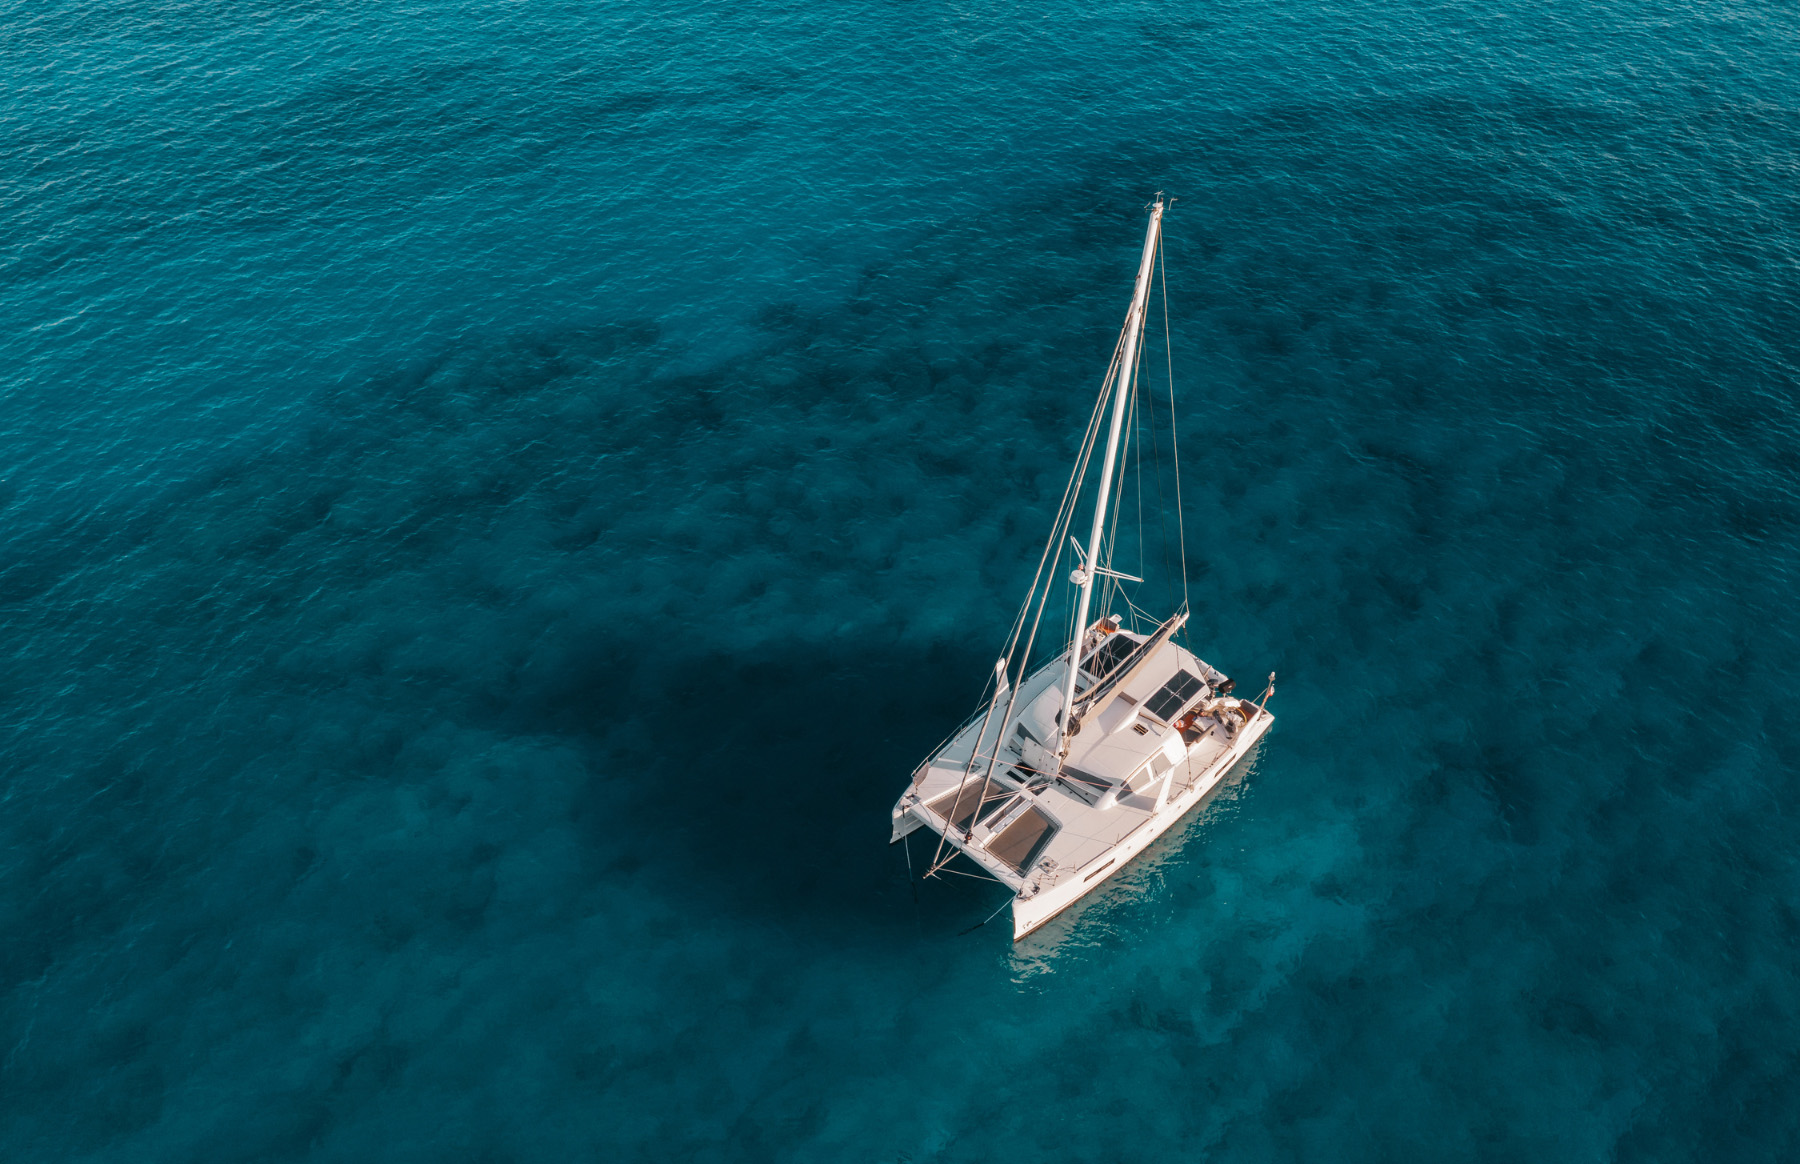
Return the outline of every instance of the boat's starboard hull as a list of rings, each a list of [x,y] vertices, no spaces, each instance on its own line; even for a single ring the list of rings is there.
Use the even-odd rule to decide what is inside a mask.
[[[1109,852],[1054,885],[1031,894],[1029,885],[1013,901],[1014,942],[1026,937],[1100,887],[1221,787],[1230,771],[1249,754],[1273,724],[1273,716],[1264,710],[1239,732],[1233,746],[1198,775],[1186,793],[1172,798],[1165,808]]]

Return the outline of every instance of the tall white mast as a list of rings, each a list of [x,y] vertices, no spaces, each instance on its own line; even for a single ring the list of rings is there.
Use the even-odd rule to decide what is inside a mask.
[[[1126,413],[1151,280],[1164,203],[1159,192],[1152,208],[1130,312],[1126,321],[1124,343],[1114,385],[1114,404],[1091,530],[1086,549],[1087,560],[1072,575],[1080,591],[1061,719],[1063,738],[1062,753],[1067,753],[1067,732],[1071,717],[1082,646],[1087,627],[1092,587],[1100,565],[1101,541],[1124,419]]]

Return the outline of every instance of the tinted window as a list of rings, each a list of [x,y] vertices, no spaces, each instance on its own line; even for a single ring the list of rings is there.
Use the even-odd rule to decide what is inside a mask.
[[[1183,668],[1144,703],[1145,708],[1152,714],[1165,721],[1172,720],[1181,707],[1199,691],[1203,685],[1200,679]]]

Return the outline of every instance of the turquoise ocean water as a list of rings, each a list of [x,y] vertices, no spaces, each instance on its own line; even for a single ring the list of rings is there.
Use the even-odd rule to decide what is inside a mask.
[[[1800,738],[1793,588],[1800,523],[1800,15],[1791,4],[1193,0],[1189,3],[219,3],[45,0],[0,9],[0,1158],[10,1161],[1781,1161],[1800,1155]],[[1150,193],[1173,194],[1165,251],[1197,650],[1250,686],[1278,670],[1277,729],[1227,792],[1078,911],[1015,948],[999,924],[967,933],[1000,899],[975,880],[912,886],[886,814],[908,771],[975,701],[1030,572],[1124,308]]]

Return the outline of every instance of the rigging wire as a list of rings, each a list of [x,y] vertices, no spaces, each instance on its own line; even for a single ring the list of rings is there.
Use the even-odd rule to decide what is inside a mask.
[[[1136,533],[1139,558],[1137,574],[1141,577],[1148,575],[1145,569],[1143,502],[1142,443],[1141,438],[1136,445],[1135,474],[1135,488],[1137,504],[1137,526]],[[1142,423],[1138,405],[1138,385],[1134,383],[1131,410],[1133,432]],[[1137,629],[1135,615],[1135,606],[1128,595],[1124,595],[1120,590],[1128,605],[1134,605],[1133,630]]]
[[[1179,549],[1182,581],[1183,607],[1191,611],[1185,545],[1185,527],[1179,473],[1178,431],[1172,370],[1172,341],[1169,323],[1166,281],[1166,270],[1164,266],[1162,239],[1159,234],[1157,258],[1164,312],[1165,349],[1170,411],[1170,423],[1175,492],[1177,501]],[[1187,636],[1187,627],[1184,623],[1182,633]],[[1187,639],[1191,648],[1191,637]]]
[[[1133,422],[1125,427],[1126,455],[1121,457],[1120,476],[1122,481],[1127,457],[1132,447],[1132,437],[1137,421],[1138,391],[1141,381],[1141,366],[1143,355],[1143,347],[1140,343],[1133,372],[1131,394],[1128,405]],[[1107,560],[1110,565],[1116,542],[1117,525],[1122,508],[1123,492],[1122,487],[1113,498],[1113,508],[1105,541],[1107,548]],[[1103,599],[1109,601],[1121,593],[1118,579],[1107,578],[1110,585],[1102,590]],[[1086,628],[1078,628],[1077,633]]]
[[[1121,485],[1132,454],[1138,451],[1132,440],[1137,418],[1137,385],[1135,374],[1128,404],[1128,422],[1123,426],[1125,443],[1119,461],[1119,470]],[[1112,566],[1116,549],[1117,526],[1122,511],[1123,491],[1121,487],[1115,496],[1111,518],[1103,542],[1106,551],[1104,557],[1108,567]],[[1120,594],[1121,580],[1109,575],[1102,575],[1101,608],[1103,612],[1110,612],[1111,603]],[[1086,629],[1077,627],[1076,633]],[[1094,565],[1100,564],[1096,557]]]
[[[1001,906],[981,922],[960,932],[957,936],[964,936],[984,926],[1012,903],[1012,899],[1010,897],[1007,901],[1003,902]]]
[[[1021,654],[1017,656],[1018,680],[1011,682],[1006,709],[1000,720],[1002,726],[1011,721],[1051,591],[1056,587],[1055,563],[1061,562],[1063,539],[1067,536],[1080,500],[1081,483],[1091,459],[1110,391],[1120,373],[1125,339],[1133,320],[1129,308],[1084,437],[1081,451],[1071,475],[1050,536],[1028,592],[1011,629],[997,675],[995,695],[989,699],[947,821],[957,820],[975,763],[981,759],[981,744],[999,698],[998,684],[1008,676],[1034,597],[1038,606]],[[1116,544],[1117,524],[1123,499],[1122,491],[1112,499],[1112,513],[1107,534],[1086,549],[1088,570],[1097,568],[1103,557],[1110,564]],[[1172,370],[1172,349],[1168,325],[1166,273],[1163,269],[1163,246],[1159,231],[1155,254],[1163,286],[1165,345],[1168,364],[1172,445],[1175,439]],[[1133,422],[1126,432],[1127,443],[1140,420],[1137,410],[1144,347],[1140,344],[1134,358],[1129,406]],[[1188,594],[1184,524],[1180,507],[1178,450],[1176,451],[1176,483],[1183,580],[1183,600],[1185,609]],[[953,846],[949,856],[942,856],[948,837],[942,832],[925,876],[930,877],[943,870],[957,853]],[[1002,741],[996,739],[984,773],[977,806],[985,802],[999,757]],[[1123,592],[1118,579],[1107,576],[1102,591],[1103,609],[1116,595],[1124,598],[1135,619],[1140,611]],[[1079,666],[1084,628],[1073,626],[1075,611],[1070,608],[1070,667]],[[1136,451],[1139,501],[1139,549],[1142,556],[1141,445]],[[1153,446],[1158,483],[1159,504],[1161,499],[1160,451],[1158,443]],[[1165,564],[1167,555],[1166,526],[1162,526]],[[964,839],[971,837],[975,821],[972,817]],[[1154,422],[1154,398],[1149,398],[1152,426]],[[1046,566],[1053,570],[1048,579],[1045,575]],[[1122,479],[1124,463],[1118,468]]]
[[[1149,409],[1157,490],[1157,512],[1159,520],[1159,537],[1163,560],[1163,577],[1170,606],[1174,605],[1172,592],[1174,573],[1170,568],[1169,557],[1169,546],[1166,527],[1166,499],[1164,494],[1160,455],[1160,441],[1156,434],[1155,407],[1155,393],[1146,391],[1146,405]],[[1171,409],[1170,420],[1173,426],[1173,410]],[[1158,241],[1160,255],[1161,238]],[[1167,322],[1165,318],[1165,333],[1167,329]]]
[[[943,872],[951,874],[998,884],[1006,884],[997,878],[991,875],[981,874],[973,874],[960,870],[945,868]]]
[[[909,884],[911,894],[915,924],[915,931],[918,936],[923,937],[918,886],[918,880],[915,875],[910,853],[910,831],[901,838],[902,843],[906,856]]]
[[[1127,605],[1135,619],[1141,618],[1147,625],[1157,625],[1152,615],[1132,602],[1131,598],[1121,592],[1120,596]]]
[[[1054,584],[1054,572],[1047,581],[1044,570],[1061,560],[1061,545],[1079,503],[1080,486],[1096,443],[1110,389],[1122,361],[1124,335],[1122,331],[1106,373],[1077,458],[1031,586],[1013,626],[1003,658],[1009,669],[1034,596],[1038,597],[1038,608],[1019,663],[1017,682],[1013,682],[1001,725],[1010,722],[1029,662],[1046,603]],[[998,689],[990,699],[947,821],[957,819],[972,769],[979,758],[980,745],[998,699]],[[941,833],[925,876],[933,876],[956,855],[953,846],[949,857],[942,854],[948,838]],[[985,800],[1002,743],[997,738],[982,781],[981,798]],[[1041,596],[1037,595],[1040,581],[1044,583]],[[1089,547],[1090,559],[1095,551]]]

